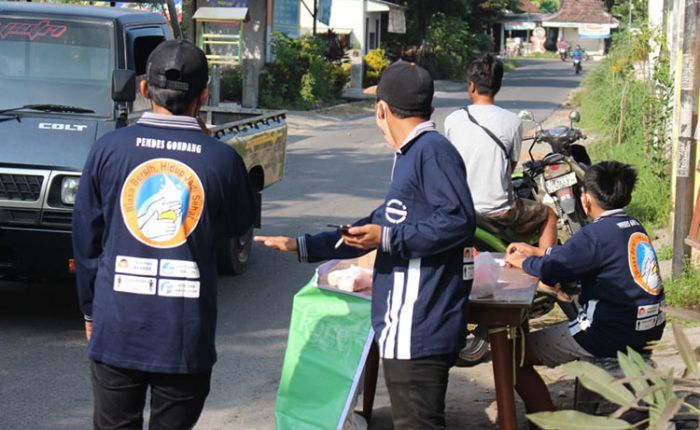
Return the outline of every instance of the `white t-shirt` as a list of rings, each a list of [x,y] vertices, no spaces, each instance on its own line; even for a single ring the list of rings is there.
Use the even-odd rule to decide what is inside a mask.
[[[482,128],[470,121],[466,112],[462,109],[453,112],[445,119],[445,134],[461,155],[466,168],[467,179],[476,211],[485,214],[497,212],[513,208],[515,200],[512,184],[510,163],[518,161],[521,148],[522,123],[519,117],[511,112],[494,105],[473,105],[469,105],[469,111],[474,119],[500,139],[510,154],[509,161],[501,148]]]

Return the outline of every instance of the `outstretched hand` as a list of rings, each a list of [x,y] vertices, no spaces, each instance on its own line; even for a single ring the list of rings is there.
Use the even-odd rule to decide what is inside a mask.
[[[255,236],[254,239],[255,242],[261,243],[268,247],[279,251],[288,252],[296,252],[298,248],[297,247],[297,243],[295,238],[293,238],[282,236]]]

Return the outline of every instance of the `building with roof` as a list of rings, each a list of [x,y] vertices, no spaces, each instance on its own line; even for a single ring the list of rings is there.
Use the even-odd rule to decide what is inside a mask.
[[[561,0],[561,6],[559,11],[545,18],[541,25],[546,28],[558,29],[557,40],[566,40],[571,48],[580,45],[590,55],[604,55],[607,45],[606,41],[610,38],[611,29],[619,28],[619,21],[608,12],[604,5],[602,0]]]
[[[393,2],[382,0],[333,0],[330,4],[330,9],[324,18],[318,18],[316,24],[317,33],[323,33],[331,29],[337,34],[345,39],[347,45],[350,49],[350,55],[352,64],[351,75],[351,87],[361,89],[363,72],[363,59],[366,53],[381,46],[382,36],[386,33],[406,33],[405,8]],[[313,15],[303,6],[300,13],[299,25],[301,33],[308,33],[312,31],[313,25]]]
[[[509,52],[523,54],[528,53],[539,48],[533,49],[532,41],[532,37],[535,31],[541,24],[548,15],[535,5],[529,0],[520,0],[517,10],[509,11],[495,24],[493,34],[495,46],[499,52]]]
[[[404,11],[404,7],[385,0],[333,0],[330,4],[330,10],[326,20],[317,19],[316,28],[318,33],[323,33],[331,29],[336,33],[347,37],[349,45],[359,47],[363,53],[380,47],[383,34],[387,32],[396,33],[405,33],[406,29]],[[302,34],[312,32],[313,20],[311,13],[302,7],[300,11],[300,28]]]

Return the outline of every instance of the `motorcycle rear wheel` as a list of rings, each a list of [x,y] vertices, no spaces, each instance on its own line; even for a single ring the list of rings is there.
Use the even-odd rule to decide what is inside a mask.
[[[488,332],[486,327],[482,325],[469,324],[465,347],[458,353],[458,357],[455,366],[460,367],[472,367],[482,362],[488,354],[490,347],[488,339]]]

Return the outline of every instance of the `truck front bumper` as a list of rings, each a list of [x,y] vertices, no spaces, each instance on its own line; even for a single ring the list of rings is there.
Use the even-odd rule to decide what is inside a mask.
[[[72,257],[71,231],[0,226],[0,275],[16,275],[34,277],[58,277],[69,276],[69,261]]]

